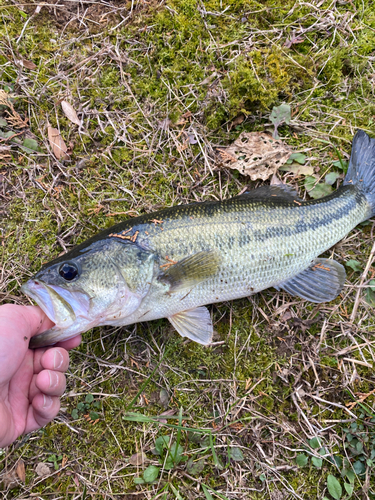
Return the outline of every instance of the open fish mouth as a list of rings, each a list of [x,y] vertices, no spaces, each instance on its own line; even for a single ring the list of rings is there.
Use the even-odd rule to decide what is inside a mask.
[[[30,280],[21,287],[22,292],[34,300],[45,313],[52,322],[60,329],[65,329],[70,327],[76,321],[78,317],[87,318],[89,314],[90,304],[90,299],[86,294],[79,291],[71,291],[57,285],[48,285],[38,280]]]

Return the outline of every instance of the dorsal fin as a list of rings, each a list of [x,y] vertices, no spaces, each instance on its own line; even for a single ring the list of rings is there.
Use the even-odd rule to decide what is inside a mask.
[[[297,192],[291,187],[285,184],[280,184],[276,185],[271,185],[273,186],[266,185],[244,193],[236,198],[242,198],[263,199],[267,198],[276,200],[289,201],[302,201],[299,197]]]

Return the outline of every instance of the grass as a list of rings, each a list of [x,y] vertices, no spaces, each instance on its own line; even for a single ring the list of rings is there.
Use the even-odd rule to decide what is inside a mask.
[[[6,92],[21,121],[27,119],[27,126],[10,119],[9,107],[0,106],[0,127],[1,261],[0,302],[28,303],[19,293],[19,286],[46,261],[121,219],[180,203],[228,198],[255,184],[247,178],[220,165],[215,149],[231,143],[243,131],[273,130],[269,117],[273,107],[285,102],[292,107],[292,122],[279,126],[278,133],[293,149],[306,155],[306,164],[314,168],[314,179],[323,182],[327,172],[341,173],[356,128],[372,131],[375,117],[373,52],[375,40],[375,9],[370,1],[306,3],[293,0],[230,0],[146,2],[47,2],[37,13],[38,2],[21,3],[0,0],[0,89]],[[361,225],[331,251],[340,262],[353,261],[343,293],[336,301],[318,307],[271,290],[249,298],[211,306],[216,331],[213,345],[207,348],[180,339],[165,319],[120,329],[106,327],[85,333],[83,344],[73,353],[67,389],[58,418],[43,430],[25,437],[0,453],[0,482],[4,499],[46,498],[203,499],[246,499],[375,498],[374,449],[373,309],[358,290],[374,276],[372,258],[373,222]],[[47,123],[59,130],[71,154],[65,161],[55,158],[47,139]],[[305,194],[306,176],[283,171],[278,176]],[[67,100],[77,112],[83,126],[73,125],[61,110],[61,100]],[[40,464],[47,464],[46,475],[40,475]],[[20,473],[20,463],[25,466],[25,481]]]

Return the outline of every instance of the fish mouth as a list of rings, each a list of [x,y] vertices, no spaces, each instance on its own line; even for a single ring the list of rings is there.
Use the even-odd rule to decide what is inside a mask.
[[[47,284],[40,281],[31,279],[21,287],[21,291],[34,300],[56,326],[52,328],[66,329],[70,327],[79,317],[87,319],[90,307],[90,298],[84,293],[80,291],[68,290],[60,286]]]

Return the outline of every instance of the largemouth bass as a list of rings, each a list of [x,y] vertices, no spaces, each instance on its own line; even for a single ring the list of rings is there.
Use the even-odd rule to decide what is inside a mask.
[[[341,291],[346,277],[344,267],[334,260],[317,257],[348,234],[356,225],[375,214],[375,140],[360,130],[354,138],[348,171],[342,186],[332,194],[317,200],[303,201],[289,187],[265,186],[225,201],[197,203],[172,207],[128,220],[107,229],[42,267],[40,271],[22,287],[23,292],[33,298],[55,324],[53,328],[31,339],[30,347],[41,347],[65,340],[99,325],[120,326],[167,317],[180,335],[205,345],[211,342],[213,331],[212,320],[206,304],[245,297],[271,287],[284,290],[295,296],[317,303],[333,300]]]

